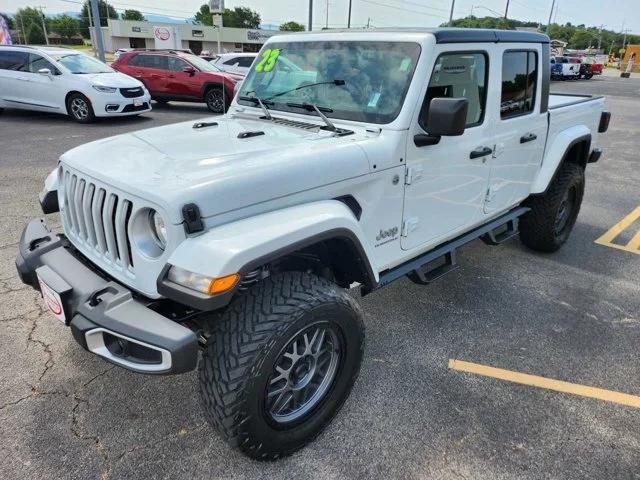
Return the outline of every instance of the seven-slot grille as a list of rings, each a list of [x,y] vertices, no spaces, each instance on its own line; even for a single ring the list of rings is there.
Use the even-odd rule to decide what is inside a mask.
[[[124,269],[132,274],[134,266],[131,251],[131,244],[129,236],[129,224],[133,208],[132,202],[125,198],[100,186],[90,179],[61,167],[59,173],[65,205],[63,219],[67,235],[93,250],[112,264]]]

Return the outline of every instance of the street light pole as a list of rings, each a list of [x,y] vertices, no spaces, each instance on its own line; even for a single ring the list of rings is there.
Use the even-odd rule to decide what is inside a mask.
[[[93,17],[94,33],[94,37],[95,41],[98,51],[99,58],[103,63],[105,60],[105,55],[102,34],[100,18],[98,0],[91,0],[91,13]]]
[[[349,0],[348,20],[348,24],[347,28],[350,28],[351,21],[352,5],[352,0]]]
[[[453,16],[455,5],[455,0],[452,0],[450,13],[449,22],[448,26],[452,26]]]
[[[312,31],[313,13],[313,0],[309,0],[308,22],[308,31]]]
[[[504,18],[505,22],[507,20],[508,14],[509,4],[509,0],[507,0],[506,3]]]
[[[555,5],[555,0],[553,0],[551,8],[547,25],[547,36],[549,33],[549,28],[551,21]]]

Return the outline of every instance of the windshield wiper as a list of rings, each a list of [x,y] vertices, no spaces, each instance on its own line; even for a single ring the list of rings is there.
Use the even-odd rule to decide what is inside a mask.
[[[322,85],[332,85],[341,86],[345,85],[345,81],[340,79],[335,79],[333,80],[307,84],[299,86],[295,88],[280,92],[266,98],[265,100],[270,100],[275,98],[292,92],[311,87]]]
[[[314,104],[308,103],[298,103],[290,102],[285,105],[295,108],[300,108],[304,109],[308,111],[315,111],[321,119],[326,123],[327,129],[334,132],[338,132],[338,128],[321,112],[325,112],[330,113],[334,110],[328,107],[318,106]]]
[[[240,101],[241,100],[254,102],[256,104],[260,106],[268,120],[272,120],[272,117],[269,111],[265,105],[272,105],[275,103],[267,99],[263,100],[256,96],[239,96]]]

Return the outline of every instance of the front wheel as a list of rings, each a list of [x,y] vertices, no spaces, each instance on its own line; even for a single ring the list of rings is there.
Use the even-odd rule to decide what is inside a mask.
[[[286,272],[270,277],[235,299],[225,312],[215,321],[199,369],[201,397],[208,419],[228,442],[252,458],[270,460],[293,453],[317,436],[337,413],[347,397],[359,372],[364,346],[364,327],[360,307],[343,289],[323,278],[300,272]]]
[[[211,112],[216,113],[225,113],[228,107],[228,102],[225,94],[222,88],[218,87],[211,87],[206,91],[205,96],[205,100],[207,107]]]
[[[67,100],[67,112],[72,118],[74,120],[79,123],[92,123],[95,119],[95,115],[90,100],[85,96],[80,93],[73,93]]]
[[[584,168],[574,163],[564,163],[552,181],[545,193],[528,199],[524,204],[532,209],[521,217],[519,224],[520,236],[521,241],[531,249],[543,252],[553,252],[558,250],[567,240],[576,221],[580,208],[584,192]]]

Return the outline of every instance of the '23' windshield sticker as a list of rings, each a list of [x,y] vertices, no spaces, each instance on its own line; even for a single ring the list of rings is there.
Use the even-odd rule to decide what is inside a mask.
[[[278,58],[280,54],[280,49],[268,49],[263,52],[260,62],[256,66],[255,70],[258,72],[269,72],[273,69]]]

